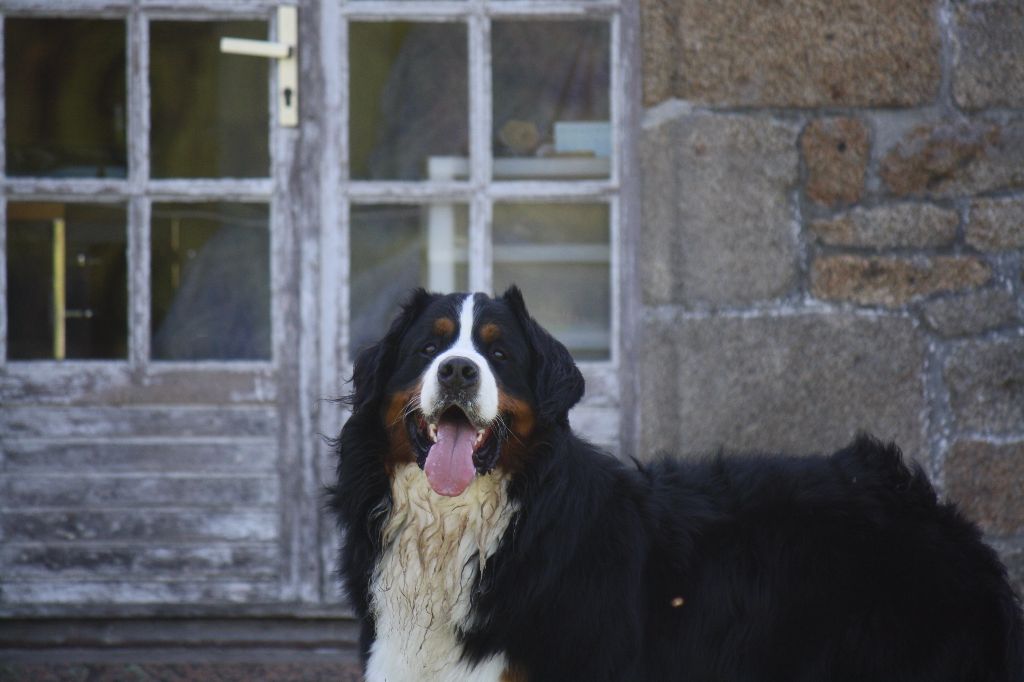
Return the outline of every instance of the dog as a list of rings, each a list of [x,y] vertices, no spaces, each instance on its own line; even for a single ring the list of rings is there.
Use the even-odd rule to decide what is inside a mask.
[[[361,626],[361,651],[366,681],[529,682],[601,681],[778,682],[1003,682],[1024,680],[1021,611],[1004,569],[975,526],[938,497],[920,467],[905,464],[897,447],[863,436],[828,457],[745,456],[624,464],[573,434],[567,414],[584,393],[584,380],[567,349],[531,318],[515,286],[502,295],[413,293],[380,342],[360,352],[354,364],[350,417],[337,440],[338,480],[329,497],[343,534],[340,571]]]

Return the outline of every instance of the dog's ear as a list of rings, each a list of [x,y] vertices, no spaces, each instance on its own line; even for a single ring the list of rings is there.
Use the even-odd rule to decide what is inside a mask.
[[[529,315],[520,290],[514,285],[506,290],[502,297],[517,317],[526,334],[531,350],[534,373],[534,391],[537,402],[538,418],[543,422],[554,424],[568,424],[568,411],[582,398],[585,387],[584,379],[567,348],[544,329]]]
[[[413,291],[401,307],[402,311],[393,321],[384,337],[374,345],[363,349],[357,355],[352,374],[353,391],[346,399],[356,413],[368,405],[377,404],[382,397],[385,387],[395,369],[401,340],[431,299],[431,294],[420,288]]]

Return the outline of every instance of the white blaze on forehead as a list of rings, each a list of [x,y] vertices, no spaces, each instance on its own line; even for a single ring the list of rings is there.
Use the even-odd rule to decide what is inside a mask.
[[[479,381],[476,394],[471,400],[473,409],[479,419],[489,422],[495,419],[498,413],[498,393],[496,379],[486,359],[476,348],[473,343],[473,331],[475,319],[474,308],[475,294],[469,294],[462,301],[459,316],[459,334],[453,345],[436,357],[426,371],[422,385],[420,400],[421,409],[428,414],[432,412],[442,393],[438,378],[438,371],[442,363],[453,357],[461,357],[469,359],[479,368]]]

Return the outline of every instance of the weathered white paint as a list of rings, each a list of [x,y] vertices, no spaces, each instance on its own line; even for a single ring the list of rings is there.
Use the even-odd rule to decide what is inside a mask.
[[[0,210],[8,200],[113,202],[127,205],[129,277],[129,356],[123,361],[67,362],[6,362],[6,277],[0,283],[0,462],[21,471],[92,470],[124,473],[269,471],[278,478],[279,502],[274,523],[277,579],[262,583],[248,596],[268,605],[292,599],[298,604],[341,602],[333,570],[338,539],[332,524],[318,515],[320,485],[329,479],[334,455],[314,434],[335,435],[344,417],[342,408],[320,400],[345,394],[348,365],[348,213],[352,203],[460,202],[470,206],[470,288],[491,290],[491,225],[494,201],[607,201],[612,209],[613,338],[628,340],[630,326],[617,324],[628,312],[632,288],[629,259],[618,269],[620,254],[632,249],[637,221],[635,164],[630,163],[639,78],[622,77],[637,72],[638,12],[633,4],[609,0],[394,0],[349,2],[283,1],[300,6],[300,79],[304,93],[299,130],[289,135],[270,127],[271,177],[251,179],[149,179],[149,30],[152,20],[259,19],[272,23],[279,1],[267,0],[3,0],[2,15],[126,19],[129,177],[122,179],[0,177]],[[490,29],[493,19],[612,19],[614,136],[622,147],[607,181],[503,181],[492,178]],[[149,223],[152,202],[225,201],[272,203],[273,361],[264,362],[151,362],[149,358]],[[470,60],[470,176],[465,181],[347,182],[348,21],[358,19],[466,21]],[[196,585],[161,592],[142,572],[120,591],[102,581],[83,589],[66,589],[42,567],[33,583],[26,565],[18,603],[3,601],[3,614],[62,614],[78,599],[93,614],[152,612],[163,601],[207,599],[188,613],[217,609],[216,602],[239,604],[242,582],[223,590],[196,573]],[[573,422],[603,444],[612,434],[624,384],[634,381],[613,350],[612,361],[580,364],[589,388]],[[0,252],[6,230],[0,215]],[[272,76],[265,96],[274,97]],[[0,138],[0,171],[5,156]],[[98,500],[89,509],[104,510]]]
[[[392,505],[383,529],[384,552],[371,581],[371,601],[377,637],[373,645],[366,675],[368,682],[457,682],[462,681],[497,682],[506,666],[504,656],[497,656],[477,666],[467,666],[461,659],[462,649],[455,632],[472,626],[471,588],[493,555],[516,511],[507,494],[507,481],[496,473],[477,477],[459,497],[444,497],[434,493],[419,467],[410,463],[396,470],[392,483]]]

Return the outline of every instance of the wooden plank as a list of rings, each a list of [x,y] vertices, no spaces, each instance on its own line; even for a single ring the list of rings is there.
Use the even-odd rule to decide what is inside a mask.
[[[50,201],[59,202],[88,199],[90,203],[100,203],[123,202],[130,196],[130,187],[127,180],[111,178],[105,179],[79,178],[7,178],[0,181],[0,188],[11,201]]]
[[[0,613],[18,604],[92,604],[103,605],[114,603],[123,605],[171,603],[175,604],[190,603],[206,604],[225,603],[269,602],[278,600],[279,592],[276,582],[251,581],[219,582],[186,580],[181,582],[147,581],[41,581],[7,582],[0,588]]]
[[[265,202],[272,198],[273,180],[259,178],[257,179],[229,179],[149,180],[145,186],[145,193],[155,202],[200,201],[247,202]]]
[[[248,403],[271,403],[277,400],[277,371],[272,367],[171,367],[151,366],[144,372],[133,371],[126,363],[9,363],[0,373],[0,403],[6,407],[20,405],[149,405],[200,404],[214,405]]]
[[[157,472],[164,474],[175,472],[273,472],[276,466],[277,446],[275,441],[268,439],[239,439],[227,438],[217,441],[176,439],[172,441],[153,442],[136,440],[112,442],[83,441],[57,442],[42,440],[10,440],[5,438],[0,453],[0,470],[7,472],[76,472]]]
[[[128,510],[113,511],[88,511],[0,512],[0,538],[5,542],[129,541],[141,544],[152,543],[216,541],[270,541],[278,538],[280,518],[276,512],[227,510],[221,511],[184,509],[174,510]]]
[[[172,475],[162,472],[142,474],[98,474],[85,472],[68,474],[0,474],[0,509],[27,510],[35,508],[126,507],[145,508],[168,507],[219,507],[229,504],[240,507],[272,507],[280,501],[278,476],[202,475]]]
[[[205,544],[192,546],[157,545],[148,547],[97,545],[50,545],[6,543],[0,548],[0,564],[6,579],[67,580],[104,579],[125,580],[126,576],[143,576],[147,579],[180,578],[185,575],[195,579],[219,577],[274,579],[279,571],[279,550],[276,544],[232,545]]]
[[[270,407],[170,406],[160,408],[124,406],[120,407],[10,407],[0,411],[0,431],[7,438],[100,438],[149,436],[174,438],[212,436],[226,436],[273,437],[277,430],[277,412]]]
[[[8,650],[21,647],[38,649],[74,646],[105,649],[117,648],[136,649],[146,646],[173,648],[181,647],[187,650],[237,647],[264,650],[280,647],[318,651],[344,646],[354,646],[358,643],[360,627],[358,621],[341,616],[336,611],[329,614],[306,614],[305,619],[284,616],[207,618],[200,621],[179,618],[117,619],[64,618],[56,622],[26,619],[0,621],[0,649]]]

